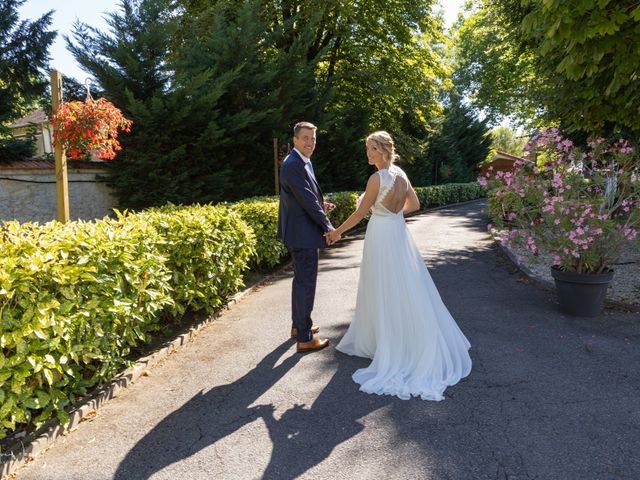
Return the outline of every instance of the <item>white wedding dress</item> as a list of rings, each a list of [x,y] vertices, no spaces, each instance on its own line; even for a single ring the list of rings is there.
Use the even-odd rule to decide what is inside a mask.
[[[405,223],[402,211],[394,214],[383,206],[384,198],[394,186],[399,176],[409,183],[405,174],[397,165],[377,171],[380,176],[380,189],[372,210],[365,237],[358,288],[355,316],[348,330],[336,348],[343,353],[372,359],[371,365],[353,373],[353,380],[360,385],[360,390],[369,393],[395,395],[402,399],[419,396],[423,399],[438,401],[444,399],[443,393],[447,386],[453,385],[471,372],[471,361],[468,351],[470,344],[455,322],[443,302]]]

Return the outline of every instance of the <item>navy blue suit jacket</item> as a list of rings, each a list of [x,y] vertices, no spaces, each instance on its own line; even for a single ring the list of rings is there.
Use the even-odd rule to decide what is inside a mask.
[[[280,170],[280,196],[278,226],[278,237],[286,246],[294,248],[321,248],[326,246],[326,240],[323,235],[333,228],[324,211],[322,192],[318,184],[305,169],[305,162],[294,149],[285,159]]]

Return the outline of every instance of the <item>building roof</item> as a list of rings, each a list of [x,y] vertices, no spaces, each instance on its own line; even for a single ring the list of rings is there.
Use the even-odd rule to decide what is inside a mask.
[[[500,151],[496,151],[494,156],[492,157],[491,161],[498,160],[498,159],[509,160],[513,161],[524,160],[523,158],[507,153]]]
[[[52,158],[51,160],[34,158],[16,161],[9,163],[0,163],[0,171],[21,170],[55,170],[55,162]],[[100,170],[104,169],[104,161],[89,161],[67,160],[67,168],[70,169],[93,170]]]
[[[9,126],[9,128],[18,128],[27,126],[31,124],[38,124],[47,123],[49,120],[43,108],[39,108],[34,111],[19,119]]]
[[[498,171],[512,171],[514,167],[515,161],[526,161],[525,159],[500,151],[496,151],[491,160],[483,163],[478,166],[482,175],[484,175],[491,170]]]

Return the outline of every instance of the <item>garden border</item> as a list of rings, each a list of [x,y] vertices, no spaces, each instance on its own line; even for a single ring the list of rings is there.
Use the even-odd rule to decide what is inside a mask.
[[[52,446],[59,437],[67,435],[78,427],[81,422],[92,418],[107,401],[116,397],[125,389],[164,359],[194,338],[198,332],[212,323],[231,305],[236,303],[281,272],[287,266],[285,265],[276,271],[258,280],[248,287],[232,296],[227,302],[214,313],[192,326],[172,340],[165,343],[159,348],[148,355],[136,360],[134,365],[121,372],[108,384],[98,389],[94,394],[87,398],[79,405],[69,412],[70,421],[67,426],[62,426],[56,418],[50,420],[34,433],[16,439],[15,443],[5,452],[0,452],[0,479],[4,479],[45,451]]]
[[[556,288],[554,283],[542,278],[529,269],[524,263],[519,261],[514,253],[500,242],[496,229],[490,228],[489,232],[493,240],[497,245],[498,247],[518,270],[528,278],[533,283],[539,287],[552,292],[555,292]],[[605,298],[605,307],[619,309],[633,312],[638,311],[638,306],[632,304],[610,300]]]

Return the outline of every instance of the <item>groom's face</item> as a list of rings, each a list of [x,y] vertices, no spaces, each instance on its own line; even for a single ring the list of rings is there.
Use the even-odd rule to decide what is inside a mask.
[[[294,136],[293,141],[295,148],[301,152],[305,157],[310,158],[315,148],[316,142],[316,135],[315,130],[306,128],[301,128],[298,132],[297,136]]]

